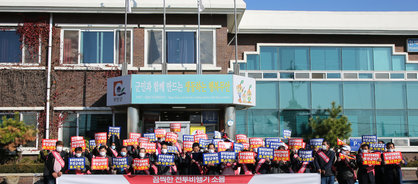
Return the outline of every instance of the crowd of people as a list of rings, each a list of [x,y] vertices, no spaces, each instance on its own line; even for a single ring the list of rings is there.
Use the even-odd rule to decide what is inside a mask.
[[[138,144],[127,146],[122,145],[119,136],[109,135],[106,144],[84,149],[80,146],[69,152],[64,150],[64,145],[62,141],[57,141],[55,149],[47,152],[42,149],[41,156],[45,161],[45,172],[44,170],[45,183],[55,183],[56,179],[63,174],[117,174],[140,175],[242,175],[265,174],[288,173],[320,173],[321,177],[321,182],[325,184],[333,184],[336,180],[341,184],[353,184],[358,180],[360,184],[379,184],[383,183],[392,184],[402,183],[402,179],[401,164],[405,164],[404,160],[394,164],[385,163],[382,155],[377,161],[382,163],[380,165],[364,164],[363,153],[368,153],[372,152],[369,144],[362,144],[359,150],[352,150],[349,145],[343,145],[331,148],[328,140],[323,140],[320,146],[309,148],[304,148],[288,147],[286,143],[282,145],[276,150],[289,150],[289,155],[288,160],[279,160],[268,158],[261,158],[257,157],[257,148],[247,148],[241,151],[254,152],[254,163],[240,163],[235,155],[234,161],[204,164],[204,153],[218,153],[217,146],[212,143],[202,148],[198,142],[193,143],[192,150],[187,151],[180,147],[175,151],[169,153],[168,147],[180,145],[168,142],[161,138],[156,139],[156,149],[154,153],[149,152]],[[83,169],[71,169],[68,167],[70,158],[84,158],[85,161]],[[92,160],[96,158],[106,158],[108,161],[106,166],[99,170],[92,169]],[[161,164],[158,160],[158,155],[174,155],[174,165]],[[133,159],[148,159],[146,169],[135,170],[133,166]],[[305,150],[312,150],[312,161],[304,161],[300,157],[300,152]],[[127,158],[127,162],[126,166],[121,168],[114,166],[112,160],[118,158]],[[395,152],[395,144],[390,142],[385,145],[386,147],[384,152]],[[223,133],[222,141],[227,142],[234,142]],[[224,151],[235,151],[229,148]],[[183,140],[178,140],[179,144]]]

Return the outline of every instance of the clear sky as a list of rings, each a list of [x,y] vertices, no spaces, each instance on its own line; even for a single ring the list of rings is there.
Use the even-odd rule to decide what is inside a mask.
[[[418,0],[243,0],[246,2],[248,10],[296,10],[305,11],[303,10],[312,11],[418,11]]]

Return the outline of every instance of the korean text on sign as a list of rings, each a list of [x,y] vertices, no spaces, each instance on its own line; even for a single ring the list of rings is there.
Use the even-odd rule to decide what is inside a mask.
[[[244,134],[237,134],[236,137],[236,142],[239,143],[243,143],[247,142],[247,136]]]
[[[219,164],[219,154],[217,153],[204,153],[203,156],[203,165],[213,164],[217,165],[215,164]]]
[[[230,152],[222,151],[224,152],[219,152],[220,158],[220,162],[225,163],[234,163],[234,162],[236,158],[236,153],[234,152]]]
[[[107,141],[107,133],[105,132],[101,132],[99,133],[95,133],[95,137],[96,143],[97,145],[102,144],[100,145],[105,145]]]
[[[385,163],[386,164],[397,164],[401,162],[402,160],[402,156],[401,152],[387,152],[383,153],[383,155]]]
[[[237,153],[242,151],[243,149],[244,151],[244,145],[240,143],[234,143],[234,152]]]
[[[375,152],[381,152],[381,153],[385,151],[385,144],[373,143],[374,144],[370,144],[370,149]]]
[[[140,137],[139,139],[139,143],[149,143],[150,141],[148,140],[151,140],[147,137]]]
[[[268,158],[269,159],[273,159],[274,154],[274,150],[271,148],[261,147],[257,149],[258,155],[256,156],[260,159],[264,159]]]
[[[128,164],[127,157],[123,157],[125,158],[113,158],[112,161],[112,165],[116,167],[115,168],[121,169],[123,168],[127,168]]]
[[[85,141],[83,140],[79,140],[77,141],[71,142],[71,148],[73,152],[75,149],[75,148],[80,147],[84,150],[85,150],[86,146]]]
[[[155,133],[146,133],[142,136],[145,137],[149,138],[149,142],[156,142],[156,137]]]
[[[283,130],[283,138],[285,139],[289,139],[291,136],[291,130]]]
[[[318,148],[322,146],[322,143],[324,139],[322,138],[314,138],[316,139],[312,139],[310,140],[310,144],[311,148]]]
[[[313,161],[312,150],[300,150],[299,153],[299,157],[300,157],[302,162],[311,162]]]
[[[181,130],[181,123],[170,123],[170,131],[173,132],[180,132]]]
[[[285,146],[284,142],[270,142],[267,144],[266,142],[266,147],[272,148],[276,150],[277,148],[278,150],[280,146]]]
[[[233,143],[231,142],[218,142],[218,152],[225,151],[228,149],[230,149],[233,145]]]
[[[56,142],[59,140],[55,139],[42,139],[42,149],[45,150],[55,150],[56,148]]]
[[[250,149],[258,148],[259,147],[263,147],[264,143],[263,144],[263,139],[261,138],[250,138],[249,141],[250,145]]]
[[[292,148],[299,149],[303,147],[303,139],[289,139],[289,149],[294,149]]]
[[[104,170],[108,168],[108,158],[99,158],[95,157],[97,158],[92,158],[92,162],[91,167],[92,170]]]
[[[173,166],[174,164],[174,155],[160,154],[159,156],[158,154],[157,165],[164,166]]]
[[[82,170],[85,169],[85,158],[69,158],[69,164],[68,169],[70,170],[74,170],[78,169]]]
[[[91,149],[95,147],[96,145],[96,143],[94,139],[90,140],[89,141],[89,148]]]
[[[138,145],[138,139],[124,139],[123,142],[123,146],[127,146]]]
[[[139,139],[141,137],[141,133],[130,133],[129,135],[129,139]]]
[[[183,148],[184,152],[191,152],[193,149],[193,143],[195,142],[190,141],[186,141],[184,142],[183,143]]]
[[[255,163],[255,157],[254,159],[255,154],[256,153],[252,152],[246,151],[248,152],[242,152],[238,153],[238,163],[243,164],[250,164]]]
[[[183,142],[189,141],[194,142],[194,136],[192,135],[183,135]]]
[[[113,135],[118,136],[120,135],[120,129],[121,131],[120,127],[109,127],[109,135]]]
[[[156,143],[141,143],[140,146],[140,148],[144,148],[146,151],[146,153],[155,153],[156,151]]]
[[[363,135],[362,138],[362,143],[365,144],[370,144],[368,145],[375,143],[379,142],[378,141],[377,136],[375,135]]]
[[[166,132],[166,130],[164,129],[155,129],[154,132],[156,137],[159,138],[163,138],[165,136]]]
[[[140,159],[136,158],[133,161],[133,165],[132,165],[134,170],[148,170],[149,168],[149,158],[144,159]]]
[[[208,145],[212,143],[212,140],[208,139],[200,139],[199,142],[199,146],[205,148],[207,148]]]
[[[290,155],[289,150],[274,150],[274,161],[290,161]]]
[[[202,139],[208,139],[207,134],[195,134],[194,137],[194,142],[199,143],[199,140]]]
[[[381,153],[362,153],[363,161],[363,165],[380,165],[381,163],[381,162],[377,160],[380,158]]]
[[[175,133],[171,132],[167,132],[165,136],[165,141],[168,142],[176,143],[177,141],[178,135]]]
[[[272,142],[281,142],[281,139],[277,137],[278,138],[265,138],[265,146],[268,147],[269,143]]]
[[[176,146],[167,146],[167,153],[177,153],[178,150]]]

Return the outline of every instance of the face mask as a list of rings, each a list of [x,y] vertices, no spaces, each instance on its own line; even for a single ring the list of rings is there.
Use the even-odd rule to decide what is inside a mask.
[[[327,146],[326,145],[322,145],[322,150],[327,150]]]
[[[113,146],[110,147],[114,150],[115,150],[116,146],[111,145]]]
[[[215,152],[212,148],[211,150],[210,148],[209,153],[214,153]]]
[[[76,153],[76,157],[81,157],[82,154],[80,153]]]
[[[61,146],[57,146],[56,149],[56,151],[61,152],[63,149],[63,147]]]
[[[363,153],[368,153],[368,150],[362,150]]]
[[[145,153],[139,153],[139,155],[142,159],[143,158],[145,157]]]
[[[102,156],[105,156],[106,154],[106,152],[100,152],[101,157]]]
[[[126,152],[121,152],[122,157],[123,156],[126,156]]]
[[[167,153],[167,149],[163,149],[161,150],[162,154],[166,154]]]

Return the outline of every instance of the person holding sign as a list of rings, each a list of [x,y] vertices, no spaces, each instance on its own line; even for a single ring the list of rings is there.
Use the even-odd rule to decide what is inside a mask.
[[[221,161],[222,175],[238,175],[237,171],[236,154],[233,150],[229,149],[228,149],[224,152],[220,152]],[[228,154],[226,160],[225,158],[223,163],[222,161],[222,153],[224,153]]]
[[[55,151],[51,151],[47,157],[45,164],[44,173],[44,178],[47,184],[55,184],[56,182],[56,178],[60,177],[62,174],[62,172],[66,170],[65,168],[68,158],[68,153],[64,151],[63,150],[63,142],[61,141],[57,141],[56,144],[56,149]]]
[[[357,155],[356,160],[358,167],[357,177],[358,177],[359,184],[375,184],[374,165],[364,165],[363,162],[364,161],[363,156],[364,153],[369,153],[369,149],[370,149],[368,144],[362,144],[360,148],[359,154]]]
[[[355,156],[350,156],[351,147],[347,145],[346,145],[341,148],[341,152],[337,158],[337,163],[336,161],[335,166],[337,170],[337,179],[339,184],[354,184],[357,179],[355,172],[357,166],[355,158]]]
[[[295,173],[315,173],[317,170],[315,166],[314,162],[304,161],[304,159],[307,160],[312,160],[312,156],[313,151],[311,150],[306,150],[302,148],[301,148],[296,152],[292,152],[290,156],[291,164],[291,168],[294,174]]]
[[[329,150],[330,146],[328,142],[329,141],[324,140],[322,143],[322,150],[318,150],[315,155],[314,162],[315,165],[321,175],[321,183],[324,184],[333,184],[335,179],[334,172],[333,174],[332,167],[335,160],[335,152]]]
[[[168,162],[173,164],[169,166],[167,165],[158,165],[158,175],[176,175],[177,173],[177,165],[179,161],[179,156],[178,158],[179,153],[177,151],[176,154],[168,154],[168,146],[165,142],[163,145],[162,143],[161,155],[159,155],[160,158],[162,154],[163,155],[171,155],[174,157],[173,160],[168,160],[163,162]],[[157,162],[160,162],[159,158],[158,160],[157,158]]]
[[[290,169],[291,165],[290,160],[290,155],[289,150],[287,150],[286,151],[285,146],[280,146],[278,150],[275,150],[275,152],[277,151],[281,151],[281,153],[277,156],[280,156],[280,160],[279,160],[275,158],[271,165],[271,168],[270,173],[290,173]],[[276,154],[275,155],[276,157]]]
[[[75,147],[75,154],[70,157],[69,160],[69,165],[68,169],[66,173],[69,174],[75,174],[79,175],[88,174],[90,173],[90,163],[88,159],[83,155],[83,151],[81,147],[77,147],[76,149]],[[81,160],[84,160],[83,166],[80,168],[78,167],[72,168],[73,161],[70,159],[75,159],[78,163],[80,159]],[[77,166],[80,164],[74,164]],[[81,169],[82,168],[84,169]]]
[[[255,173],[260,174],[268,174],[270,170],[271,164],[271,160],[273,159],[274,155],[274,151],[272,148],[260,147],[261,148],[257,148],[257,155],[256,164]]]
[[[216,165],[212,163],[206,166],[206,175],[220,175],[221,171],[220,173],[221,169],[222,169],[220,164],[216,164]],[[214,144],[210,143],[208,146],[209,153],[216,153],[215,146]]]
[[[106,146],[100,146],[99,149],[99,155],[94,158],[92,158],[92,165],[91,163],[92,174],[110,174],[110,170],[112,162],[112,157],[110,157],[107,155],[107,151]],[[96,158],[106,158],[107,160],[107,167],[104,168],[106,169],[100,170],[94,170],[95,163],[94,160]]]
[[[110,146],[108,147],[107,148],[107,154],[109,157],[116,158],[118,156],[118,152],[117,149],[120,148],[120,142],[118,141],[114,142],[110,142]],[[109,141],[108,142],[109,144]]]
[[[386,144],[387,151],[384,154],[385,161],[384,162],[384,182],[387,184],[401,184],[402,182],[402,175],[401,164],[406,164],[405,160],[402,157],[401,153],[399,152],[395,152],[395,147],[394,143],[390,142]]]
[[[148,169],[144,170],[134,170],[136,169],[132,167],[132,172],[137,175],[154,175],[158,174],[158,170],[156,165],[152,164],[156,162],[156,160],[154,157],[150,157],[151,155],[147,153],[145,148],[140,148],[139,151],[139,155],[137,159],[143,160],[148,159]]]
[[[193,150],[191,154],[190,155],[191,159],[190,166],[190,175],[203,175],[203,169],[201,165],[202,165],[203,159],[203,155],[200,151],[199,143],[194,143],[193,146]]]
[[[114,165],[114,161],[111,168],[113,169],[111,170],[116,170],[116,173],[119,174],[126,174],[130,173],[130,169],[132,162],[133,158],[127,154],[127,147],[122,145],[121,150],[118,156],[119,157],[113,158],[113,160],[122,158],[126,159],[126,163],[125,161],[126,167],[124,165],[123,167],[118,165]]]

